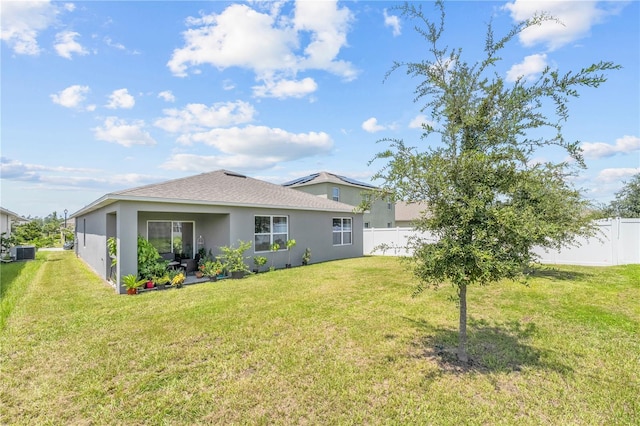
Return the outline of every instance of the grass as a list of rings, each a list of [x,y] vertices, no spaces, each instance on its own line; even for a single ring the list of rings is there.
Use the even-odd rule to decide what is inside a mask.
[[[527,288],[507,281],[469,291],[469,348],[473,364],[464,367],[455,362],[457,307],[449,299],[454,290],[446,287],[412,298],[414,279],[395,258],[367,257],[266,273],[239,280],[230,280],[132,296],[118,296],[69,252],[52,252],[14,272],[15,265],[2,265],[4,329],[0,331],[0,424],[486,424],[638,424],[640,420],[640,340],[640,265],[602,268],[568,267],[538,270]],[[12,308],[5,313],[4,297],[12,297]]]

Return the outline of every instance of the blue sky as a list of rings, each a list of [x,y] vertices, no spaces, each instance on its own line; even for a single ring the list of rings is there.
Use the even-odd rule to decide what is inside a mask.
[[[425,146],[438,141],[421,139],[420,123],[429,119],[412,100],[416,82],[400,70],[382,82],[393,61],[416,61],[427,57],[427,47],[413,29],[413,23],[400,18],[395,2],[371,1],[229,2],[147,1],[21,2],[1,1],[1,206],[22,215],[43,216],[66,209],[71,213],[108,192],[224,168],[277,184],[318,171],[330,171],[367,182],[383,163],[367,164],[384,146],[375,142],[383,138],[402,138],[409,145]],[[570,119],[565,125],[565,139],[581,141],[588,168],[573,181],[591,199],[606,203],[640,167],[640,2],[536,1],[449,2],[444,41],[451,47],[461,47],[468,63],[481,57],[487,23],[492,20],[497,35],[543,8],[560,19],[564,25],[545,25],[527,32],[508,46],[496,71],[507,78],[534,78],[546,64],[563,72],[581,68],[604,59],[622,65],[623,69],[608,74],[609,81],[598,89],[582,89],[580,98],[570,100]],[[565,154],[543,149],[535,159],[561,161]],[[421,2],[425,10],[437,17],[431,3]]]

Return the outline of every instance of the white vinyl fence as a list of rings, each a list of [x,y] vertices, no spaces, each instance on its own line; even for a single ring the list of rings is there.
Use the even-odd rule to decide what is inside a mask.
[[[640,264],[640,219],[617,219],[597,221],[597,225],[599,229],[597,236],[587,239],[581,239],[578,246],[565,248],[560,251],[552,250],[546,251],[542,248],[538,248],[533,251],[540,256],[540,262],[548,264],[566,264],[590,266],[606,266],[628,264]],[[419,234],[411,228],[370,228],[364,230],[364,254],[399,256],[411,255],[406,248],[407,237]],[[382,243],[388,247],[386,251],[376,250]],[[427,234],[421,234],[424,238]]]

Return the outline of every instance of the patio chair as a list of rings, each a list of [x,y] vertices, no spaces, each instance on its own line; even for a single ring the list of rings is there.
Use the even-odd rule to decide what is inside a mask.
[[[182,259],[181,264],[180,266],[183,268],[185,275],[187,275],[191,272],[195,272],[197,269],[197,263],[195,259]]]

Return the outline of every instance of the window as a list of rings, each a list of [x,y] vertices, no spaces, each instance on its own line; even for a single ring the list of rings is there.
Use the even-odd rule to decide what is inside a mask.
[[[370,213],[373,201],[371,193],[363,193],[362,196],[362,206],[364,206],[364,213]],[[365,227],[369,227],[366,224],[365,225]]]
[[[370,224],[369,222],[365,222],[364,224],[364,228],[366,229],[370,228]]]
[[[166,221],[147,221],[147,240],[157,249],[160,254],[173,253],[182,255],[186,258],[193,258],[194,226],[194,222]]]
[[[333,245],[348,245],[352,244],[352,218],[333,218]]]
[[[337,187],[333,187],[332,199],[335,201],[339,201],[340,197],[340,189]]]
[[[286,245],[288,238],[288,216],[255,216],[254,247],[254,252],[262,252],[270,250],[270,246],[274,243],[278,243],[281,250],[286,250]]]

